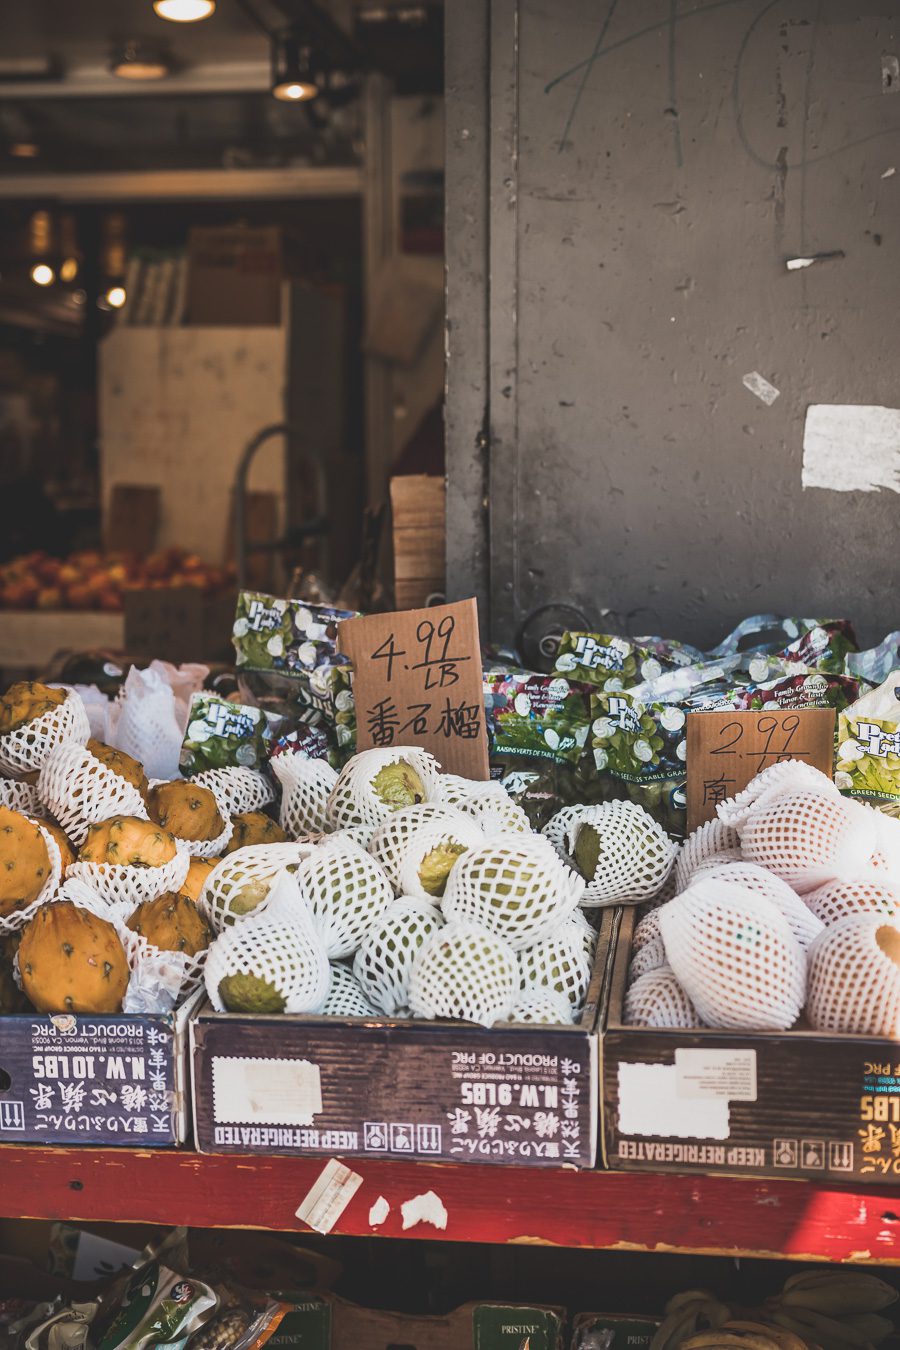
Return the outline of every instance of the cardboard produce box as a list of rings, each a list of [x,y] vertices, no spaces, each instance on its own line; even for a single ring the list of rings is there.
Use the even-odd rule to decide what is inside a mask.
[[[573,1321],[572,1328],[571,1350],[647,1350],[660,1324],[660,1320],[644,1316],[621,1314],[586,1313],[577,1314]]]
[[[836,1035],[801,1029],[786,1032],[644,1029],[623,1024],[623,1006],[636,912],[617,910],[615,922],[600,935],[610,940],[610,977],[604,992],[602,1045],[602,1144],[604,1165],[613,1170],[722,1173],[837,1182],[882,1183],[900,1177],[900,1042],[864,1036]]]
[[[216,1013],[206,1002],[190,1023],[195,1143],[202,1152],[412,1158],[420,1160],[590,1169],[596,1160],[599,1107],[597,1004],[603,980],[602,965],[595,966],[582,1019],[574,1026],[504,1025],[489,1029],[466,1023],[390,1019]]]
[[[278,326],[281,322],[281,287],[283,272],[283,248],[281,231],[276,227],[227,226],[223,227],[195,227],[190,230],[188,242],[188,317],[190,325],[259,325]]]
[[[565,1313],[559,1308],[488,1303],[468,1303],[443,1316],[413,1316],[363,1308],[327,1294],[297,1304],[285,1316],[269,1344],[279,1350],[524,1350],[562,1350]]]
[[[0,1016],[0,1143],[86,1144],[167,1147],[186,1141],[188,1108],[187,1024],[196,995],[171,1014],[130,1014],[58,1015],[20,1014]]]

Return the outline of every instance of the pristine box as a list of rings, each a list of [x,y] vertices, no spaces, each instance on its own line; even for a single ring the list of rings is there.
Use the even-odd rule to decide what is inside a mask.
[[[197,999],[194,995],[174,1013],[156,1015],[144,1014],[19,1014],[0,1017],[0,1143],[90,1144],[165,1147],[180,1144],[186,1139],[188,1119],[187,1023]]]
[[[612,1170],[724,1173],[837,1182],[883,1183],[900,1177],[900,1043],[875,1037],[827,1034],[800,1027],[787,1032],[651,1029],[623,1025],[623,1005],[636,912],[620,910],[609,934],[611,945],[610,977],[605,991],[602,1039],[602,1144],[604,1164]]]
[[[488,1303],[468,1303],[443,1316],[417,1316],[363,1308],[328,1294],[299,1302],[285,1315],[269,1344],[280,1350],[523,1350],[562,1350],[565,1313],[559,1308]]]
[[[572,1328],[571,1350],[647,1350],[660,1325],[660,1320],[648,1317],[624,1314],[606,1314],[585,1312],[574,1317]]]
[[[591,1168],[595,1164],[599,1110],[597,1003],[603,980],[603,970],[596,962],[581,1022],[571,1026],[503,1025],[488,1029],[468,1023],[413,1021],[383,1017],[338,1019],[303,1015],[246,1015],[215,1012],[206,1002],[190,1022],[195,1142],[200,1151],[382,1157],[530,1166]],[[597,950],[610,951],[602,938]]]

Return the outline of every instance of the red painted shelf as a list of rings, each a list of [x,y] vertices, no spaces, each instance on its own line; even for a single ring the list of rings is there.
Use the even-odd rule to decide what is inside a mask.
[[[495,1243],[549,1244],[577,1248],[760,1256],[900,1265],[900,1190],[873,1187],[853,1191],[800,1182],[681,1175],[588,1173],[350,1159],[348,1164],[364,1181],[335,1225],[334,1233]],[[327,1160],[204,1154],[171,1150],[78,1149],[0,1146],[0,1217],[188,1224],[200,1227],[254,1227],[284,1231],[310,1231],[294,1214]],[[438,1194],[448,1212],[445,1231],[422,1222],[404,1233],[401,1216],[402,1202],[429,1190]],[[381,1195],[390,1205],[389,1217],[378,1229],[369,1225],[369,1209]]]

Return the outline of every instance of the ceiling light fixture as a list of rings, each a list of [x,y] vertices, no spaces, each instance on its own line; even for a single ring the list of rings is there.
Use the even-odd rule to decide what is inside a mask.
[[[142,40],[130,39],[119,44],[113,49],[109,66],[111,73],[118,77],[138,81],[148,81],[165,78],[170,72],[172,64],[164,51],[156,45]]]
[[[153,7],[158,17],[172,22],[187,23],[200,21],[214,15],[216,8],[216,0],[154,0]]]
[[[40,263],[34,265],[31,269],[30,274],[32,281],[36,284],[42,287],[47,287],[53,283],[55,279],[55,274],[52,268],[48,264]]]
[[[296,31],[290,30],[285,33],[273,34],[271,46],[271,93],[277,99],[288,102],[299,102],[313,100],[319,93],[311,62],[311,49]]]
[[[124,305],[127,297],[125,289],[120,285],[110,287],[107,291],[105,298],[110,307],[114,309],[121,309]]]

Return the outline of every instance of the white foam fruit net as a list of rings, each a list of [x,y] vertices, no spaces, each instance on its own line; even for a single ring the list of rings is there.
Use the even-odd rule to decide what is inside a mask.
[[[64,702],[13,731],[0,735],[0,771],[15,777],[23,776],[39,769],[50,752],[60,745],[69,742],[85,745],[91,733],[86,709],[78,693],[67,689]]]
[[[740,831],[752,808],[768,804],[779,797],[805,791],[820,796],[839,796],[838,790],[831,779],[816,768],[801,761],[787,760],[773,764],[755,776],[742,791],[717,806],[717,816],[722,823]]]
[[[807,1010],[810,1023],[815,1029],[835,1033],[875,1035],[895,1040],[900,1036],[900,931],[895,924],[876,914],[857,914],[843,918],[826,928],[811,948]]]
[[[294,839],[312,833],[322,833],[328,828],[327,805],[329,795],[337,781],[337,773],[326,760],[312,759],[300,752],[275,756],[270,762],[271,770],[281,785],[280,825],[287,835]]]
[[[438,904],[441,897],[429,891],[422,880],[423,870],[426,878],[430,855],[444,846],[461,847],[466,851],[484,845],[485,837],[481,828],[472,819],[462,816],[459,820],[452,822],[433,820],[424,824],[409,837],[399,871],[399,889],[402,893],[427,898]],[[458,865],[458,860],[451,867]]]
[[[686,839],[676,859],[674,871],[676,893],[686,889],[698,868],[711,861],[740,860],[742,856],[739,836],[737,830],[717,819],[713,819],[696,828]]]
[[[777,905],[758,892],[703,877],[661,908],[659,921],[669,964],[705,1024],[728,1029],[786,1030],[796,1022],[805,1000],[806,956]]]
[[[470,921],[489,929],[517,950],[529,946],[558,927],[576,909],[584,890],[584,881],[562,863],[548,841],[537,835],[513,835],[497,836],[481,847],[465,853],[451,870],[442,902],[443,913],[450,919]]]
[[[900,887],[900,820],[879,810],[873,810],[873,817],[876,839],[876,849],[871,860],[873,870],[881,880]]]
[[[409,1005],[414,1014],[427,1019],[443,1018],[473,1022],[488,1026],[508,1018],[516,999],[519,986],[519,971],[516,955],[506,942],[479,924],[463,920],[449,923],[426,939],[419,950],[413,963],[409,987]]]
[[[583,907],[596,907],[620,903],[637,903],[651,898],[658,892],[670,873],[677,853],[677,847],[659,825],[641,806],[629,801],[616,800],[587,808],[581,816],[569,823],[565,837],[565,845],[569,855],[573,857],[578,833],[587,826],[597,831],[599,838],[599,853],[593,876],[588,879],[581,903]]]
[[[877,914],[885,921],[900,915],[900,889],[881,880],[864,879],[851,882],[832,882],[805,894],[804,900],[811,913],[827,927],[847,917],[863,914]]]
[[[661,931],[659,923],[659,911],[657,909],[644,914],[634,928],[632,939],[632,952],[638,951],[646,944],[661,937]]]
[[[567,837],[572,826],[583,818],[585,813],[589,808],[582,804],[573,804],[562,808],[546,823],[541,832],[551,843],[564,861],[568,862],[570,858],[567,845]]]
[[[122,815],[148,819],[146,805],[137,788],[96,759],[87,748],[76,743],[63,743],[48,755],[39,772],[37,787],[39,799],[59,824],[76,847],[80,847],[87,835],[89,826]]]
[[[642,975],[631,984],[626,994],[624,1008],[625,1025],[651,1028],[692,1029],[702,1025],[696,1009],[670,967],[664,966]]]
[[[372,1006],[358,980],[347,966],[337,963],[331,963],[331,984],[327,998],[322,1009],[322,1016],[343,1018],[352,1017],[370,1017],[377,1014],[377,1009]]]
[[[11,779],[0,779],[0,804],[23,814],[35,817],[43,817],[46,813],[43,805],[39,799],[36,786],[25,782]]]
[[[393,813],[375,829],[368,844],[368,849],[384,869],[395,889],[400,889],[400,871],[409,841],[422,826],[435,822],[472,824],[471,817],[456,808],[442,805],[436,801],[417,804]]]
[[[473,818],[488,836],[498,833],[531,833],[531,826],[526,813],[511,797],[503,785],[496,781],[469,780],[456,775],[445,774],[440,777],[437,788],[436,799],[449,806],[455,806]]]
[[[570,926],[578,932],[585,952],[592,966],[597,946],[598,934],[581,909],[576,909],[567,921],[566,926]]]
[[[38,825],[47,849],[49,860],[48,874],[40,892],[34,901],[27,906],[0,917],[0,937],[18,931],[27,925],[42,905],[57,898],[62,882],[62,867],[60,850],[53,836],[41,826],[38,820]]]
[[[578,1014],[583,1007],[591,975],[592,963],[585,949],[584,935],[579,925],[570,921],[563,925],[555,932],[518,953],[521,987],[545,987],[566,998],[573,1013]]]
[[[439,910],[429,902],[415,897],[398,897],[367,931],[354,958],[353,971],[367,998],[383,1013],[393,1017],[408,1006],[410,972],[417,953],[425,940],[444,926],[444,920]]]
[[[229,766],[229,767],[205,770],[193,776],[190,781],[211,790],[216,798],[221,813],[228,817],[262,809],[274,801],[275,795],[269,780],[262,772],[247,767]]]
[[[867,872],[876,849],[875,814],[856,802],[839,796],[803,791],[778,796],[767,802],[761,801],[752,807],[740,829],[742,852],[745,860],[757,864],[780,877],[801,894],[832,880],[852,879]]]
[[[266,912],[252,922],[237,924],[220,933],[209,949],[204,974],[207,993],[216,1010],[225,1010],[218,988],[225,977],[239,975],[253,976],[274,987],[285,1003],[284,1011],[288,1013],[318,1012],[323,1007],[329,992],[332,973],[328,958],[316,933],[308,907],[299,893],[296,881],[290,873],[281,872],[272,887]]]
[[[76,862],[70,865],[66,876],[81,881],[108,904],[129,915],[138,904],[169,892],[178,892],[187,875],[190,864],[190,855],[182,843],[176,841],[176,855],[161,866],[140,867],[110,863]]]
[[[380,798],[373,786],[374,780],[383,769],[401,762],[409,764],[418,776],[423,786],[425,802],[434,800],[439,779],[439,766],[433,756],[418,747],[399,746],[366,750],[356,755],[344,766],[328,798],[328,819],[334,829],[358,825],[379,826],[392,812],[391,806]]]
[[[645,974],[668,965],[665,948],[661,934],[646,942],[639,950],[632,952],[628,974],[629,984],[633,982]]]
[[[573,1009],[568,999],[548,986],[524,986],[519,992],[510,1014],[509,1021],[516,1024],[543,1024],[560,1025],[571,1024],[574,1019]]]
[[[319,846],[313,849],[297,870],[296,877],[301,893],[309,903],[318,934],[329,957],[334,960],[354,954],[371,925],[380,919],[394,899],[393,890],[383,870],[375,859],[350,838],[343,834],[325,838]]]
[[[252,916],[260,916],[267,906],[275,879],[283,869],[296,869],[315,847],[311,843],[293,842],[246,846],[233,852],[220,861],[206,878],[200,898],[217,933]]]
[[[736,885],[764,896],[774,903],[787,921],[794,936],[805,950],[821,931],[823,923],[808,907],[792,888],[778,876],[754,864],[743,862],[717,866],[711,865],[696,877],[726,885]]]

